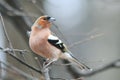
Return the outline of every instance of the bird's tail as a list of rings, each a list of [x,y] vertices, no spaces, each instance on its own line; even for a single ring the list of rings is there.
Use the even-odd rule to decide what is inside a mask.
[[[91,69],[89,67],[82,63],[77,60],[72,54],[73,53],[69,53],[65,52],[64,55],[64,59],[66,59],[72,63],[78,66],[81,70],[86,69]]]

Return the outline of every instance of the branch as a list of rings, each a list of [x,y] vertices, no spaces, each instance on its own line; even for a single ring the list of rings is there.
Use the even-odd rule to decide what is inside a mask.
[[[8,53],[8,54],[22,64],[33,70],[39,73],[42,74],[41,70],[39,70],[26,63],[11,53],[13,53],[13,51],[15,52],[14,50],[17,50],[18,52],[23,53],[24,52],[24,50],[12,49],[12,52],[11,52],[11,49],[8,49],[7,50],[2,48],[2,47],[0,47],[0,50],[2,50],[3,52]],[[9,51],[10,50],[10,51]],[[26,52],[26,51],[25,51]]]
[[[1,46],[0,49],[1,50],[6,53],[7,53],[11,56],[22,64],[35,71],[41,74],[43,73],[44,77],[45,75],[45,80],[50,80],[49,72],[49,68],[42,69],[44,70],[42,71],[37,69],[31,66],[18,58],[12,54],[10,53],[14,52],[12,51],[21,53],[30,52],[27,50],[13,49],[7,48],[3,49]]]
[[[74,43],[70,45],[69,44],[69,48],[70,48],[79,44],[84,43],[91,40],[96,39],[96,38],[104,35],[104,33],[97,33],[99,34],[92,35],[84,40],[81,40]]]
[[[120,59],[116,60],[108,64],[107,64],[104,66],[95,70],[84,72],[80,72],[79,75],[85,77],[89,77],[97,74],[103,71],[113,68],[120,68]],[[74,80],[79,80],[81,78],[77,78],[75,79],[71,79]]]
[[[120,59],[117,60],[106,65],[102,67],[97,69],[90,72],[88,72],[80,73],[81,76],[85,76],[86,77],[94,75],[101,72],[105,70],[107,70],[111,68],[120,68]]]
[[[31,51],[25,50],[16,49],[4,48],[4,50],[1,46],[0,49],[1,50],[3,50],[5,52],[13,52],[13,51],[21,53],[29,53]]]
[[[82,76],[83,77],[89,77],[97,74],[109,69],[114,68],[120,68],[120,59],[119,59],[117,60],[116,60],[108,64],[107,64],[104,66],[97,69],[95,69],[88,71],[80,71],[76,74],[79,74],[79,78],[73,79],[70,80],[80,80]],[[69,66],[72,64],[70,63],[66,64],[55,64],[53,65],[60,66]],[[71,68],[72,67],[70,67],[70,68]]]
[[[14,73],[15,71],[16,73],[14,74],[18,74],[28,79],[33,80],[39,80],[29,75],[18,69],[11,65],[7,63],[5,63],[1,61],[0,60],[0,64],[2,64],[6,66],[4,67],[0,67],[0,69],[3,69],[7,71],[9,70],[5,68],[9,68],[10,71]],[[3,76],[3,78],[4,78],[4,77]]]
[[[11,56],[22,64],[35,71],[41,74],[43,73],[45,77],[45,80],[50,80],[49,72],[49,68],[42,69],[44,70],[42,71],[37,69],[26,63],[12,54],[10,53],[14,52],[12,51],[21,53],[30,52],[27,50],[13,49],[7,48],[3,49],[1,46],[0,49],[1,50],[6,53],[7,53]]]

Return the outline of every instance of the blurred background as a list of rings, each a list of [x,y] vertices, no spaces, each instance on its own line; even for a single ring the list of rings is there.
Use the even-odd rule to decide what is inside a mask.
[[[23,50],[29,50],[29,52],[21,53],[17,52],[13,53],[10,54],[12,54],[21,60],[39,70],[41,70],[41,65],[44,60],[44,59],[39,56],[34,54],[29,48],[28,42],[29,38],[27,32],[31,30],[31,27],[34,22],[39,16],[44,15],[48,15],[53,17],[56,18],[56,22],[52,25],[51,29],[54,34],[60,37],[60,38],[64,43],[68,45],[68,47],[71,51],[76,57],[79,60],[87,65],[93,69],[96,69],[105,65],[111,62],[120,58],[120,48],[119,50],[120,44],[120,31],[119,33],[120,27],[120,1],[118,0],[0,0],[0,12],[2,17],[0,19],[0,49],[1,47],[0,54],[0,80],[44,80],[43,76],[42,74],[35,71],[24,65],[14,58],[9,54],[3,52],[2,48],[12,48]],[[51,80],[62,80],[66,79],[68,80],[77,78],[79,75],[77,71],[73,71],[66,66],[61,66],[53,65],[50,71]],[[85,78],[85,80],[119,80],[120,78],[119,73],[120,75],[120,70],[118,69],[111,69],[106,71],[105,71],[93,76]],[[61,64],[63,61],[60,60],[55,63]],[[9,41],[6,35],[6,32],[9,38]]]

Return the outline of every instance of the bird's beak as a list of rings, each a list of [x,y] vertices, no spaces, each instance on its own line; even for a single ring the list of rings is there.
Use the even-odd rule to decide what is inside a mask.
[[[56,19],[52,17],[51,17],[47,20],[50,22],[56,21]]]

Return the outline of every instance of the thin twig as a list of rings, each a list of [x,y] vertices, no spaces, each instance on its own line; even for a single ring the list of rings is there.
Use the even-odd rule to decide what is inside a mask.
[[[0,49],[1,50],[5,52],[13,52],[13,51],[21,53],[30,53],[30,51],[26,50],[15,49],[5,48],[3,49],[1,46]]]
[[[4,22],[3,18],[1,13],[0,12],[0,16],[2,23],[3,29],[5,33],[5,36],[11,49],[12,49],[14,55],[15,55],[15,51],[14,53],[12,43],[8,35]]]
[[[12,57],[22,64],[37,72],[41,74],[42,74],[42,71],[37,69],[26,63],[25,62],[14,55],[13,55],[11,51],[4,51],[4,49],[0,47],[0,48],[3,52],[7,53]],[[13,50],[14,50],[14,49],[13,48]]]
[[[12,72],[14,69],[14,73],[16,70],[16,74],[17,72],[18,74],[27,78],[31,80],[39,80],[27,74],[13,66],[8,63],[3,63],[5,62],[0,61],[0,64],[2,64],[6,66],[6,67],[0,67],[1,69],[5,69],[6,70],[7,66]]]
[[[92,35],[84,40],[78,41],[70,45],[69,44],[69,48],[70,48],[79,44],[84,43],[90,40],[92,40],[96,38],[104,35],[104,33],[97,33],[99,34]]]

